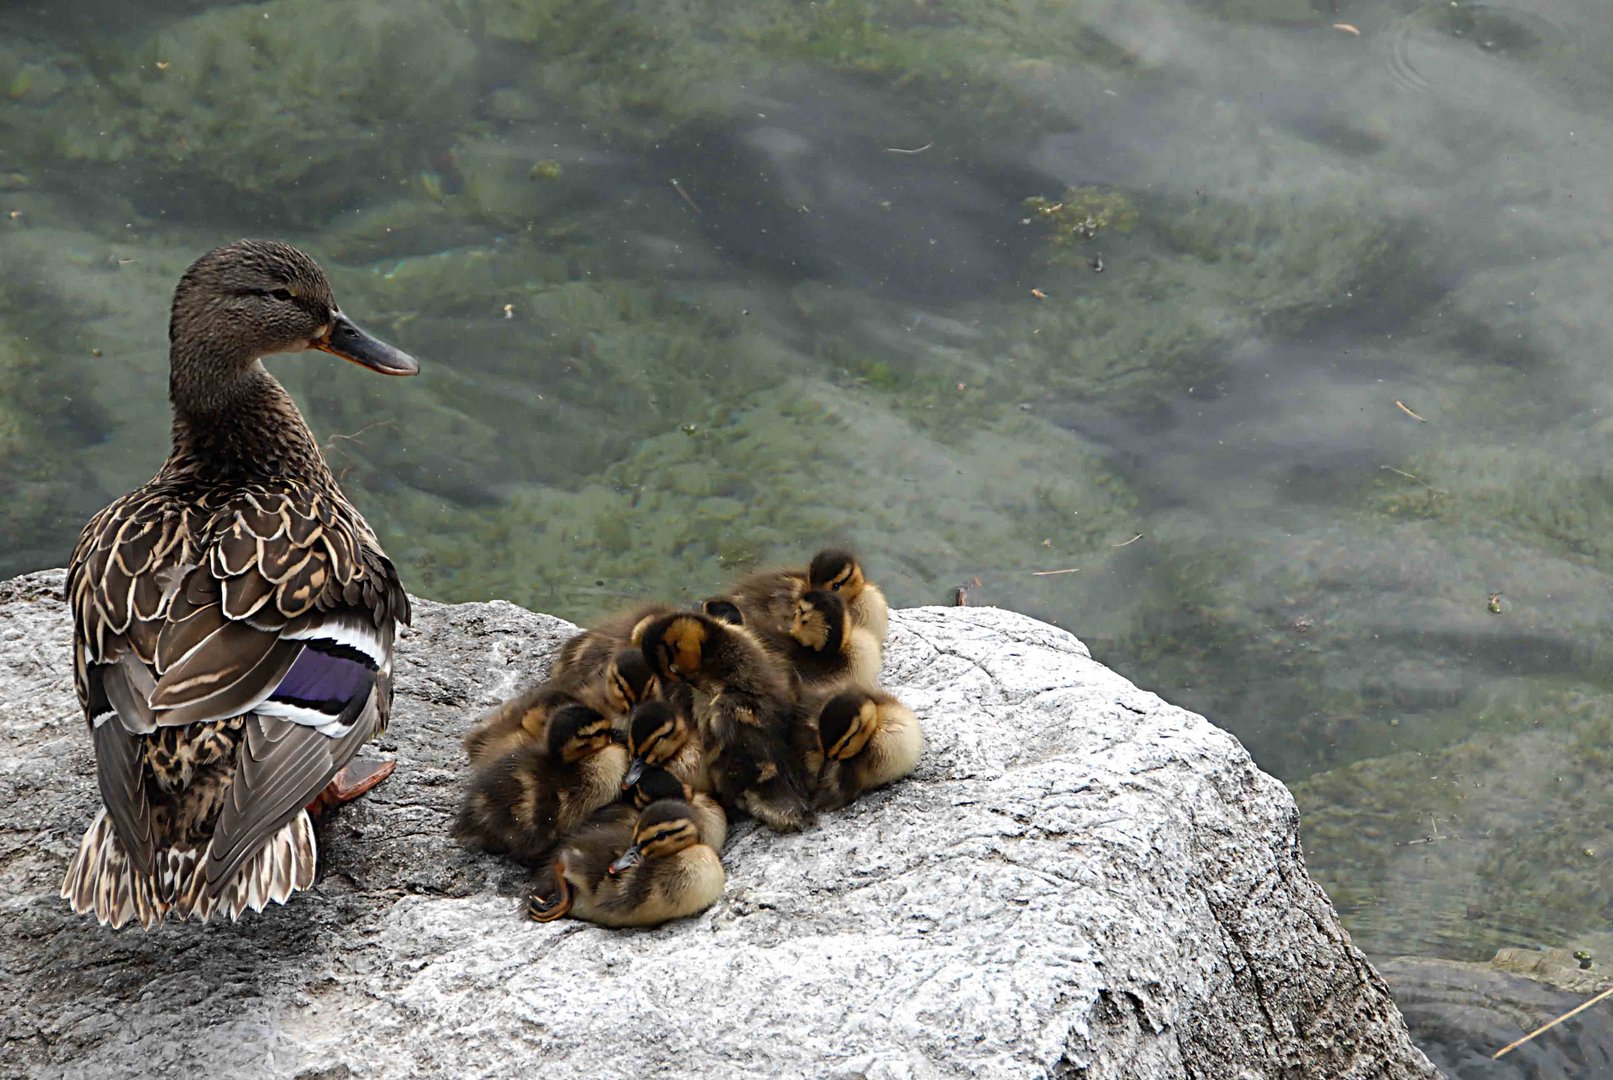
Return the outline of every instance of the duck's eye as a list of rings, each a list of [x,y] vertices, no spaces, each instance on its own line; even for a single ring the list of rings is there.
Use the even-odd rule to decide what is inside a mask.
[[[269,294],[272,298],[283,301],[289,301],[293,299],[293,294],[287,289],[283,287],[271,290]]]

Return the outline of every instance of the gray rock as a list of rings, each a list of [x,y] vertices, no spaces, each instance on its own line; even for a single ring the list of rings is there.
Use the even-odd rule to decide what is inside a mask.
[[[493,858],[457,849],[445,833],[462,775],[458,735],[477,712],[537,675],[570,625],[502,602],[448,606],[422,601],[400,652],[395,722],[381,747],[401,763],[393,779],[321,824],[321,880],[311,892],[245,921],[112,933],[70,913],[55,889],[95,803],[90,755],[71,689],[59,571],[0,584],[0,1071],[40,1076],[509,1076],[535,1065],[572,1076],[1103,1077],[1433,1077],[1382,981],[1352,944],[1302,863],[1294,799],[1227,734],[1100,667],[1073,636],[1020,615],[983,608],[894,611],[885,677],[924,720],[931,744],[914,777],[792,837],[739,826],[725,853],[728,891],[707,914],[649,931],[613,932],[574,922],[540,926],[517,918],[523,874]]]

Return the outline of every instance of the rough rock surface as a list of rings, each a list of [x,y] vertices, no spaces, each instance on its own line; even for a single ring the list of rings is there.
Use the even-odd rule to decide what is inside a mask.
[[[914,777],[792,837],[740,826],[726,850],[727,894],[704,916],[645,932],[610,932],[572,921],[543,927],[517,919],[518,870],[454,847],[445,830],[461,777],[458,735],[472,716],[538,673],[569,625],[507,604],[418,605],[415,629],[401,642],[394,726],[381,748],[400,759],[396,777],[321,825],[321,880],[313,891],[243,922],[112,933],[70,913],[55,889],[94,804],[91,758],[71,692],[59,571],[0,584],[0,1074],[505,1077],[534,1066],[573,1076],[1431,1077],[1382,981],[1353,946],[1301,861],[1294,801],[1227,733],[1108,672],[1069,634],[1016,614],[979,608],[895,611],[884,675],[924,720],[931,744]]]

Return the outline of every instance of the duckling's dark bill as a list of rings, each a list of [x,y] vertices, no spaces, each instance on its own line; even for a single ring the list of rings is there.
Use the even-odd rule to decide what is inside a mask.
[[[636,866],[643,858],[642,849],[636,844],[622,853],[608,868],[608,873],[612,876],[616,876]]]
[[[419,372],[419,364],[414,358],[367,333],[344,315],[338,313],[333,319],[326,333],[310,342],[310,347],[343,358],[384,374],[398,376],[412,376]]]

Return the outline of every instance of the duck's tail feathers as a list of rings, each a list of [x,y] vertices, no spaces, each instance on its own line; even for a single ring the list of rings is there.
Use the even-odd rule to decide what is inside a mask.
[[[215,911],[227,914],[233,922],[246,910],[261,911],[271,902],[283,903],[294,893],[313,885],[317,863],[317,847],[309,814],[301,811],[279,830],[220,887],[210,891],[196,849],[173,847],[158,851],[155,877],[136,872],[121,848],[104,809],[86,832],[78,852],[65,875],[60,895],[80,914],[93,914],[101,924],[118,929],[132,920],[149,930],[170,914],[177,918],[207,921]]]

